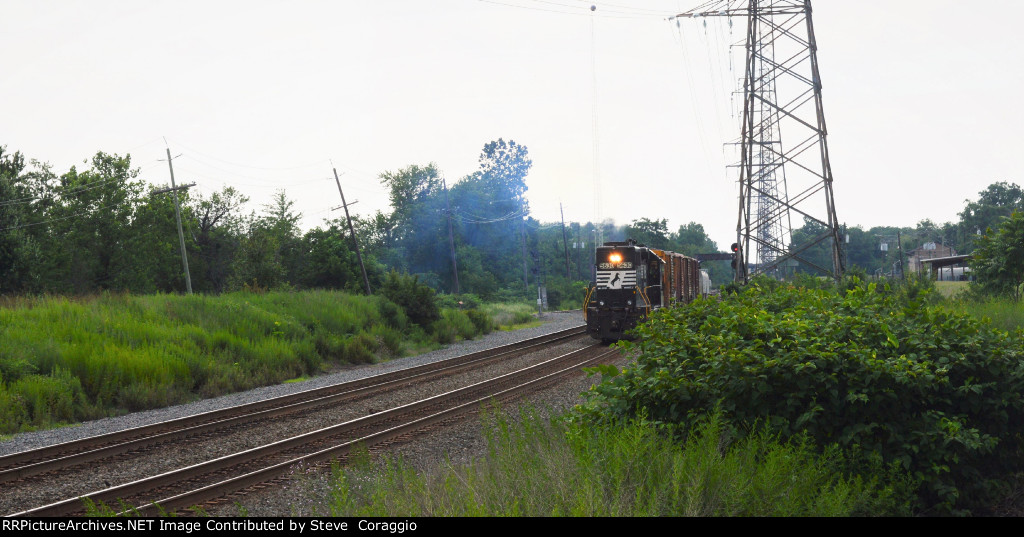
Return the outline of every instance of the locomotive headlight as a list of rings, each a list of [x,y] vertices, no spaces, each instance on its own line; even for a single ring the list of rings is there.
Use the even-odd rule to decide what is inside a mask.
[[[631,300],[627,300],[626,304],[628,305],[626,306],[630,306],[632,305],[632,301]]]
[[[622,259],[622,255],[620,253],[614,252],[610,254],[609,253],[608,261],[613,264],[617,264],[621,263]]]
[[[599,306],[604,306],[605,304],[606,303],[602,300],[600,301],[599,302]]]

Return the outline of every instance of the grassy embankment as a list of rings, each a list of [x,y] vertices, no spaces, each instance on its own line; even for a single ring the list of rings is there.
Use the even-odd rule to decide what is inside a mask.
[[[0,305],[0,434],[31,430],[190,401],[316,374],[338,365],[370,363],[438,347],[443,344],[489,332],[496,324],[478,311],[442,309],[440,318],[423,327],[410,321],[402,308],[383,298],[358,296],[326,291],[238,293],[217,296],[135,295],[111,294],[74,299],[55,297],[5,299]],[[504,325],[531,321],[529,306],[497,305],[486,310]]]

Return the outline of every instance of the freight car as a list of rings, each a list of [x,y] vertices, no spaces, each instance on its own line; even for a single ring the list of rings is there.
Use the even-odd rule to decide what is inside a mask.
[[[628,337],[626,333],[652,311],[676,302],[687,303],[706,293],[702,284],[702,276],[697,259],[674,252],[645,247],[630,239],[625,242],[608,242],[597,248],[595,263],[595,279],[588,288],[583,310],[588,332],[591,336],[604,342],[616,341]]]

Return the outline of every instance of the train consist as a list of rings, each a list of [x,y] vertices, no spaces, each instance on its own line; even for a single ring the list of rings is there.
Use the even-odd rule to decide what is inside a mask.
[[[649,248],[630,239],[625,242],[608,242],[597,248],[595,263],[595,280],[588,289],[584,305],[584,315],[590,336],[605,342],[615,341],[627,337],[626,333],[652,311],[675,302],[687,303],[710,291],[710,281],[706,273],[700,270],[699,263],[696,259],[674,252]]]

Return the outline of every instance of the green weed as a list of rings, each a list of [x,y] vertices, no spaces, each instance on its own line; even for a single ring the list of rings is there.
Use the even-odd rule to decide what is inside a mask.
[[[805,442],[783,443],[766,431],[729,444],[719,417],[712,417],[690,434],[687,443],[680,444],[653,423],[643,420],[595,426],[564,419],[545,419],[527,412],[514,424],[503,418],[492,418],[487,425],[489,456],[460,468],[447,463],[421,474],[400,460],[385,458],[375,464],[364,462],[336,472],[329,514],[337,516],[843,516],[895,512],[900,497],[894,488],[860,478],[842,476],[843,459],[835,449],[819,455]]]

